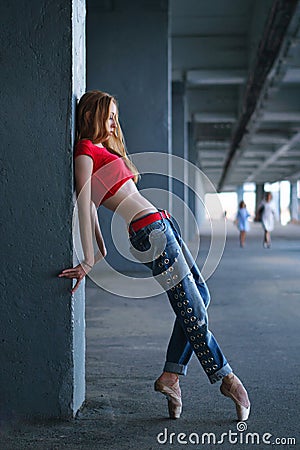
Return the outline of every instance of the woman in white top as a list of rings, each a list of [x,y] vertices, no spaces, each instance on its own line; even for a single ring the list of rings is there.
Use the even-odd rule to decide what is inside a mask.
[[[274,224],[275,214],[276,213],[274,205],[272,201],[272,195],[270,192],[266,192],[265,197],[265,198],[261,203],[259,209],[261,209],[261,220],[264,231],[264,239],[263,244],[264,248],[270,248],[271,246],[271,232],[274,228]]]

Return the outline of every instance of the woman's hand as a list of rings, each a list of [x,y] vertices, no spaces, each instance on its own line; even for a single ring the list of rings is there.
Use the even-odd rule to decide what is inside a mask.
[[[76,279],[77,281],[75,285],[71,291],[72,295],[77,290],[82,280],[85,276],[85,275],[91,271],[92,267],[87,264],[88,263],[82,262],[83,263],[79,264],[73,268],[66,269],[61,272],[61,273],[57,276],[61,278],[64,277],[70,279]]]

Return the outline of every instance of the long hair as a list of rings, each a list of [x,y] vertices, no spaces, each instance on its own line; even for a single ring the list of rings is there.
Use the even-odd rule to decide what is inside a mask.
[[[76,142],[82,139],[86,139],[90,140],[95,144],[102,143],[108,151],[123,158],[125,163],[135,176],[133,181],[138,182],[138,173],[137,169],[131,161],[127,153],[123,133],[118,118],[118,105],[116,99],[107,93],[96,90],[85,92],[78,104],[76,113]],[[117,110],[115,118],[116,127],[112,136],[107,132],[106,125],[108,119],[111,102],[115,103]]]

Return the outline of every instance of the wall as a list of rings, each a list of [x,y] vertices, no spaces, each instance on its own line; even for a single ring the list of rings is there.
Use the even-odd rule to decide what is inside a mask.
[[[72,87],[84,83],[83,65],[72,75],[72,7],[84,8],[84,1],[67,2],[63,0],[42,0],[1,2],[1,16],[4,22],[1,30],[2,54],[1,85],[3,105],[0,121],[2,141],[1,164],[1,186],[2,208],[1,235],[5,237],[1,254],[2,279],[1,284],[0,379],[1,419],[21,417],[33,418],[72,417],[83,400],[74,398],[74,384],[73,333],[76,326],[69,281],[56,278],[61,269],[71,266],[73,261],[72,237],[71,233],[73,203],[72,139],[74,94]],[[83,16],[77,18],[77,36],[84,36]]]

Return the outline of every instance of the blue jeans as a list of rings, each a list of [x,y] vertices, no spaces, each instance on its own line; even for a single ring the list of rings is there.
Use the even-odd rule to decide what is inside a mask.
[[[232,370],[213,335],[208,328],[207,308],[210,301],[210,295],[206,284],[186,245],[170,219],[162,219],[149,224],[135,233],[129,225],[129,231],[132,254],[140,261],[150,268],[154,277],[166,291],[171,305],[176,315],[175,323],[168,347],[164,371],[186,375],[187,367],[191,357],[194,352],[210,381],[214,383],[233,371]]]

